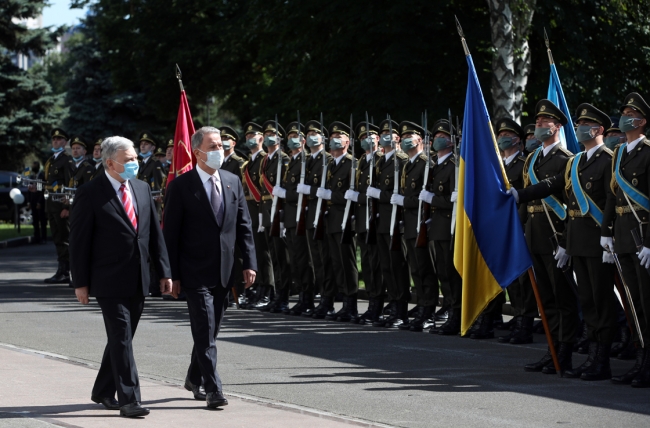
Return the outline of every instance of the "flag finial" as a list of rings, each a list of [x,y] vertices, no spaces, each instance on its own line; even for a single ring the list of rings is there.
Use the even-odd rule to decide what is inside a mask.
[[[469,56],[470,54],[464,35],[462,28],[459,21],[457,17],[455,16],[456,25],[458,33],[461,38],[462,45],[466,56]]]
[[[545,44],[547,48],[547,52],[550,64],[554,64],[554,62],[551,51],[550,47],[550,43],[545,27],[544,29],[544,34]]]
[[[176,78],[178,79],[179,85],[181,92],[185,90],[184,89],[181,78],[182,78],[182,73],[177,63],[176,65]]]

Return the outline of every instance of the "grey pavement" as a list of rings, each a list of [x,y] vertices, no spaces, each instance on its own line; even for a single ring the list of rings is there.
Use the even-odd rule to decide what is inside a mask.
[[[263,400],[279,408],[296,409],[315,415],[339,415],[338,422],[359,423],[363,421],[401,427],[459,426],[468,427],[510,426],[543,427],[561,425],[596,427],[650,426],[650,391],[614,385],[608,382],[587,382],[522,371],[523,364],[539,359],[546,349],[543,335],[536,335],[534,344],[521,346],[499,344],[496,340],[484,341],[381,329],[370,327],[229,309],[218,341],[219,371],[224,382],[224,392],[232,396]],[[67,286],[46,286],[41,280],[51,275],[55,267],[53,245],[0,249],[0,343],[63,356],[82,365],[86,373],[97,368],[106,339],[100,311],[94,300],[89,306],[80,306]],[[155,298],[146,300],[145,312],[133,342],[140,376],[154,384],[180,385],[184,379],[192,346],[186,306],[183,302],[170,302]],[[269,426],[292,413],[288,410],[261,419],[258,426]],[[15,406],[5,406],[0,394],[0,423],[15,412]],[[633,362],[613,360],[614,373],[626,372]],[[78,406],[89,405],[89,386],[75,402]],[[34,406],[40,394],[36,393],[24,406]],[[575,354],[573,363],[580,364],[585,356]],[[152,400],[143,389],[143,401]],[[62,382],[74,383],[75,379],[62,378]],[[31,385],[17,384],[19,391]]]

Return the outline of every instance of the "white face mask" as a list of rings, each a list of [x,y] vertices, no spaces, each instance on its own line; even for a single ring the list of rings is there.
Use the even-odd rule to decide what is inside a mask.
[[[223,163],[224,159],[224,150],[220,149],[213,151],[208,152],[204,152],[199,149],[203,153],[207,154],[207,160],[203,162],[209,167],[213,169],[220,169]]]

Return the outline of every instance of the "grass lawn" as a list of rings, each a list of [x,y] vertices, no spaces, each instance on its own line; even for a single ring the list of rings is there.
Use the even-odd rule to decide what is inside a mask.
[[[33,225],[21,225],[21,229],[20,233],[16,230],[14,224],[0,224],[0,241],[20,237],[29,236],[33,236]],[[49,234],[49,226],[48,228],[48,236]]]

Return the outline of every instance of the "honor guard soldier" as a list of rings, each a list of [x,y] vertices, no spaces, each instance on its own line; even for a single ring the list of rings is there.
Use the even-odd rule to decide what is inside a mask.
[[[383,156],[382,152],[378,150],[378,127],[372,123],[360,122],[356,128],[356,135],[364,152],[357,162],[355,190],[346,190],[345,198],[353,203],[355,220],[355,230],[361,255],[361,265],[365,287],[369,301],[368,310],[354,321],[363,324],[370,324],[379,320],[383,307],[385,291],[381,273],[377,243],[377,219],[378,209],[377,201],[373,199],[367,199],[366,189],[376,184],[376,176],[377,164]]]
[[[72,151],[72,158],[73,162],[72,166],[71,177],[68,187],[77,188],[91,180],[94,172],[97,172],[93,161],[92,165],[86,158],[87,148],[86,144],[81,137],[77,136],[72,138],[70,143]]]
[[[166,160],[168,174],[171,169],[173,158],[174,140],[171,138],[168,142],[166,149]]]
[[[648,272],[650,265],[650,238],[647,226],[649,220],[650,202],[648,198],[650,194],[650,142],[644,134],[650,112],[650,107],[639,93],[634,92],[627,95],[620,110],[622,115],[619,121],[619,130],[625,133],[627,142],[620,145],[613,154],[611,194],[608,199],[601,231],[601,244],[607,251],[612,251],[618,256],[625,281],[628,285],[634,307],[638,316],[640,335],[637,329],[633,329],[632,339],[636,347],[636,362],[630,371],[622,375],[612,377],[611,382],[619,384],[630,384],[634,387],[650,387],[650,358],[647,349],[650,338],[647,318],[650,311],[650,276]],[[641,347],[641,337],[645,347]],[[613,221],[613,233],[610,229]],[[633,230],[637,236],[632,235]]]
[[[54,194],[61,192],[70,180],[73,161],[69,155],[65,153],[65,147],[69,138],[68,134],[60,128],[56,128],[51,131],[52,150],[53,154],[46,162],[44,169],[46,185],[46,190],[50,195],[46,198],[45,207],[53,240],[56,247],[58,264],[57,272],[51,277],[44,280],[47,284],[70,283],[68,246],[69,226],[69,204],[58,199]]]
[[[326,315],[334,313],[334,300],[336,293],[336,288],[330,263],[330,253],[327,240],[323,237],[316,236],[315,220],[318,209],[318,201],[317,192],[321,184],[323,173],[327,174],[333,157],[325,150],[325,142],[328,135],[327,130],[319,121],[311,120],[306,123],[306,144],[310,151],[306,166],[306,178],[304,184],[299,184],[297,188],[298,192],[308,197],[306,224],[306,234],[315,274],[315,293],[320,293],[321,297],[319,304],[313,311],[305,309],[303,316],[323,319]]]
[[[224,161],[221,168],[234,174],[242,180],[242,168],[246,160],[240,156],[235,152],[235,148],[239,140],[239,135],[234,129],[228,126],[220,127],[222,141],[224,152]]]
[[[404,229],[404,238],[407,250],[407,258],[417,297],[417,305],[414,312],[414,317],[409,323],[408,316],[402,312],[398,313],[400,318],[386,327],[397,327],[403,330],[422,331],[425,325],[432,316],[436,304],[438,287],[438,279],[435,273],[427,245],[423,248],[417,248],[416,243],[418,232],[418,214],[420,205],[418,197],[423,186],[425,171],[427,163],[431,168],[431,161],[423,152],[423,139],[426,131],[421,126],[409,121],[404,121],[399,124],[399,130],[401,138],[401,147],[409,158],[405,163],[401,179],[402,194],[393,194],[389,202],[403,207]]]
[[[418,198],[431,206],[431,222],[428,235],[429,241],[433,243],[434,250],[431,255],[435,261],[437,274],[441,284],[444,298],[451,305],[448,319],[436,333],[443,335],[457,335],[460,331],[462,291],[462,280],[455,268],[453,260],[451,221],[454,199],[452,198],[455,187],[455,178],[456,162],[451,134],[455,130],[448,120],[442,119],[435,122],[431,132],[433,136],[432,148],[436,153],[436,161],[429,175],[428,190],[422,190]],[[437,300],[437,288],[426,290]],[[435,327],[431,332],[436,332]]]
[[[166,179],[169,172],[169,168],[167,163],[166,162],[166,150],[162,147],[158,147],[155,151],[154,155],[157,161],[160,163],[163,177],[163,181],[162,188],[166,187],[165,186]]]
[[[395,191],[396,184],[398,193],[404,166],[408,159],[407,155],[397,150],[399,138],[399,124],[394,121],[386,119],[379,124],[381,134],[379,142],[385,154],[377,160],[375,185],[365,189],[368,197],[374,198],[378,203],[377,247],[383,284],[382,288],[386,290],[389,303],[384,311],[385,315],[372,323],[374,327],[398,327],[407,320],[408,304],[410,296],[410,279],[407,262],[404,256],[401,229],[402,207],[391,204],[390,200]]]
[[[618,146],[626,141],[626,137],[624,133],[620,130],[619,125],[620,117],[611,117],[612,124],[609,129],[606,130],[603,138],[603,142],[607,148],[612,151]]]
[[[564,193],[561,188],[549,196],[538,196],[541,187],[530,187],[540,182],[550,183],[552,178],[565,173],[567,164],[572,154],[562,147],[560,140],[561,127],[567,125],[568,119],[560,109],[549,100],[543,99],[536,104],[536,124],[535,135],[543,144],[527,157],[524,167],[524,189],[514,191],[519,197],[519,201],[528,213],[525,229],[526,240],[533,260],[533,266],[541,300],[548,320],[552,340],[557,343],[559,364],[562,372],[572,369],[572,350],[578,322],[578,312],[576,294],[572,284],[573,274],[567,264],[569,257],[566,253],[566,238],[563,234],[568,213],[562,202]],[[525,371],[541,372],[547,374],[555,374],[556,370],[549,350],[538,362],[525,365]]]
[[[282,181],[282,185],[274,188],[272,193],[284,199],[283,221],[291,265],[291,271],[293,282],[299,290],[299,296],[298,303],[289,310],[289,315],[301,315],[306,312],[312,314],[314,309],[314,271],[307,240],[306,225],[306,207],[308,200],[308,196],[298,193],[297,189],[301,182],[301,174],[304,182],[306,177],[306,170],[307,156],[304,152],[305,138],[302,125],[297,122],[291,122],[287,127],[287,146],[290,151],[290,160]],[[298,210],[301,210],[300,215],[301,228],[298,227]]]
[[[537,305],[528,273],[527,272],[507,287],[508,294],[513,312],[514,327],[508,335],[499,337],[499,343],[521,344],[533,343],[533,326],[534,320],[538,313]],[[514,120],[507,118],[496,119],[494,128],[496,132],[498,148],[503,152],[504,167],[510,186],[518,190],[524,188],[523,175],[523,168],[526,159],[523,155],[526,138],[525,132]],[[491,302],[485,312],[487,314],[496,315],[499,310],[497,306],[503,304],[505,299],[503,295]],[[470,333],[471,338],[475,333],[477,338],[486,338],[485,330]],[[527,126],[534,139],[534,125]],[[483,328],[492,328],[485,323]],[[525,220],[525,216],[522,220],[522,227]]]
[[[138,179],[147,182],[150,186],[152,191],[158,191],[162,189],[163,181],[162,165],[153,156],[156,147],[156,143],[151,134],[146,132],[141,134],[139,139],[140,145],[140,157],[139,155],[140,166],[138,174]]]
[[[353,235],[347,239],[343,239],[343,230],[342,225],[347,201],[344,197],[346,192],[350,187],[351,171],[356,160],[347,152],[351,144],[352,132],[348,126],[341,122],[335,120],[328,128],[330,137],[329,146],[332,159],[329,169],[326,188],[320,187],[317,191],[317,196],[327,201],[328,211],[326,218],[326,232],[329,249],[331,266],[335,275],[336,283],[331,283],[333,289],[337,284],[344,297],[342,309],[335,313],[328,314],[325,319],[347,322],[353,320],[358,316],[357,303],[358,281],[358,270],[356,260],[356,241]],[[324,295],[332,296],[336,293],[335,289],[325,290]]]
[[[101,146],[103,139],[99,139],[94,143],[93,150],[92,159],[93,171],[90,178],[91,180],[95,178],[101,174],[104,173],[104,169],[101,155],[102,153]]]
[[[267,154],[262,148],[263,140],[262,126],[253,122],[249,122],[244,125],[245,144],[250,151],[249,159],[242,165],[243,186],[252,223],[258,269],[255,284],[257,289],[255,294],[243,308],[253,309],[266,306],[270,302],[269,295],[275,283],[272,263],[267,236],[263,224],[261,203],[265,200],[271,200],[271,195],[262,196],[261,174],[262,166]]]
[[[535,125],[536,124],[532,123],[525,126],[524,129],[525,137],[524,156],[527,156],[533,152],[543,144],[535,135]]]

